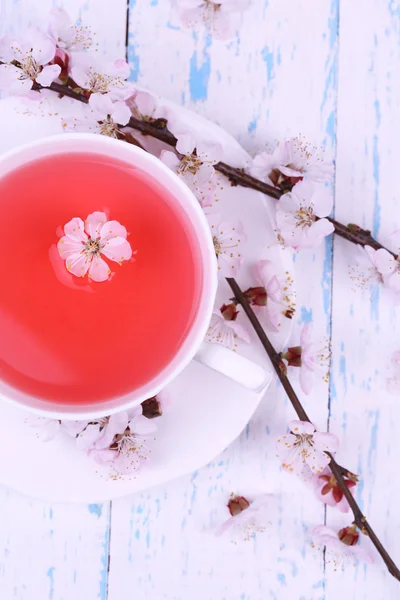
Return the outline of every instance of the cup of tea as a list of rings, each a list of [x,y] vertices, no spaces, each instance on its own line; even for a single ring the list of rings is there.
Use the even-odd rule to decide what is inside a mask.
[[[211,234],[201,207],[187,186],[157,158],[132,145],[102,136],[76,133],[49,137],[13,150],[0,157],[0,274],[2,285],[0,296],[0,397],[44,416],[67,419],[90,419],[132,407],[155,395],[177,376],[194,358],[251,389],[259,392],[269,384],[270,372],[223,346],[203,342],[212,314],[217,287],[217,263]]]

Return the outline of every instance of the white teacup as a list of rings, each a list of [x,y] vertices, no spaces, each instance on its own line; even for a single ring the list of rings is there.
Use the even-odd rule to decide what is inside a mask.
[[[0,398],[17,404],[33,412],[47,417],[69,419],[88,419],[110,414],[138,405],[145,400],[156,395],[182,372],[191,360],[195,359],[250,389],[259,392],[266,388],[271,378],[271,373],[262,367],[232,351],[221,346],[203,342],[210,322],[217,288],[217,264],[214,247],[208,224],[199,203],[186,185],[157,158],[132,145],[102,136],[76,133],[49,137],[13,150],[0,157],[0,178],[34,160],[51,155],[75,152],[97,154],[103,157],[112,157],[140,169],[163,186],[167,188],[184,210],[195,231],[200,249],[203,272],[202,290],[197,312],[193,320],[192,325],[178,351],[168,365],[151,380],[127,394],[96,403],[62,404],[30,396],[0,380]]]

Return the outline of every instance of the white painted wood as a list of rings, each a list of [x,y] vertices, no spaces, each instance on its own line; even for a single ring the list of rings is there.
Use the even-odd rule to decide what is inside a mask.
[[[340,1],[258,0],[243,16],[240,33],[232,42],[219,42],[180,28],[167,0],[131,0],[129,57],[135,81],[214,120],[231,132],[250,151],[259,151],[276,138],[303,133],[313,142],[323,141],[329,152],[335,153],[337,123],[336,217],[371,227],[383,243],[400,223],[396,182],[400,126],[399,66],[400,6],[397,0],[344,0]],[[398,586],[381,565],[334,570],[308,542],[307,531],[324,520],[324,509],[301,483],[278,469],[273,442],[294,415],[279,386],[271,391],[240,438],[206,468],[180,480],[136,496],[112,502],[109,600],[188,600],[334,600],[386,600],[399,597]],[[380,298],[371,303],[368,296],[353,290],[347,276],[349,244],[335,241],[332,319],[331,429],[341,437],[340,461],[363,476],[357,494],[375,529],[400,563],[399,522],[397,515],[400,492],[396,480],[396,459],[399,452],[396,411],[398,399],[385,393],[386,378],[391,375],[389,361],[398,337],[397,312]],[[68,600],[107,598],[105,572],[109,509],[105,505],[99,518],[96,507],[60,505],[51,508],[7,491],[0,492],[1,526],[0,597],[5,598]],[[296,261],[298,276],[298,312],[293,342],[297,341],[300,324],[314,318],[316,337],[330,336],[332,255],[330,242],[316,252],[301,254]],[[213,532],[224,518],[224,504],[231,491],[250,495],[264,490],[277,494],[269,532],[244,545],[214,539]],[[77,15],[79,9],[97,32],[100,46],[111,58],[123,53],[125,36],[125,1],[65,0],[64,6]],[[1,0],[0,31],[17,27],[31,18],[26,1]],[[323,383],[305,402],[306,409],[319,427],[326,428],[329,393]],[[329,508],[326,521],[333,526],[346,524],[346,518]],[[51,0],[43,0],[34,7],[44,14]]]
[[[56,504],[51,506],[45,503],[27,498],[13,491],[0,488],[0,597],[5,600],[106,600],[108,583],[109,529],[111,504],[81,505]],[[97,31],[98,54],[112,60],[125,55],[126,0],[113,0],[112,11],[107,0],[69,0],[63,3],[73,19],[79,15]],[[0,0],[0,34],[19,31],[22,27],[37,24],[42,26],[53,3],[49,0],[34,2],[27,0]],[[27,449],[27,460],[29,460],[29,449]]]
[[[129,598],[128,588],[134,587],[140,600],[149,598],[227,600],[254,600],[296,598],[304,600],[322,600],[324,596],[323,557],[311,548],[306,530],[324,521],[324,509],[300,482],[281,472],[275,454],[275,437],[286,430],[286,423],[295,416],[279,387],[275,386],[269,393],[240,439],[206,468],[187,478],[131,499],[113,501],[109,598]],[[314,1],[306,9],[301,2],[259,3],[244,15],[239,39],[226,43],[207,40],[203,35],[176,29],[173,15],[167,2],[150,3],[141,1],[132,4],[129,53],[132,67],[138,82],[219,122],[248,147],[262,149],[266,141],[287,133],[294,135],[301,131],[314,140],[324,140],[331,151],[334,140],[334,119],[336,84],[334,76],[336,51],[335,7]],[[298,279],[298,323],[292,340],[297,342],[300,322],[314,318],[317,338],[329,334],[330,310],[330,272],[331,248],[329,243],[314,254],[306,252],[296,259],[296,270],[308,274]],[[225,504],[231,492],[250,494],[261,491],[277,493],[277,505],[270,518],[274,523],[269,534],[259,535],[255,541],[235,547],[228,540],[216,541],[213,532],[227,514]],[[319,427],[326,428],[328,389],[323,383],[305,403]],[[148,41],[158,40],[158,52]],[[290,81],[296,86],[296,93],[290,93]]]
[[[362,482],[357,494],[366,515],[396,562],[400,563],[400,521],[398,513],[400,490],[394,473],[400,450],[400,439],[398,433],[398,397],[389,395],[386,390],[386,380],[395,373],[390,363],[393,351],[399,348],[400,336],[399,313],[382,294],[372,301],[368,289],[362,297],[360,290],[353,291],[347,275],[351,247],[341,239],[335,241],[333,311],[332,413],[331,428],[338,433],[342,441],[340,456],[347,466],[360,474]],[[338,128],[336,191],[336,217],[345,222],[356,222],[371,229],[382,243],[390,244],[389,236],[400,224],[397,166],[400,149],[400,7],[399,3],[374,0],[349,2],[342,2],[340,17]],[[362,566],[335,572],[331,564],[327,564],[326,600],[341,597],[351,600],[399,598],[399,584],[386,571],[378,559],[378,566],[366,569]],[[335,525],[344,523],[344,519],[329,510],[328,522]],[[356,16],[365,15],[360,26],[355,26]]]

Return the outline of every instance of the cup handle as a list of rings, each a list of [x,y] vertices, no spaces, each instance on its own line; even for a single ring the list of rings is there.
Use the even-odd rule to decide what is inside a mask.
[[[219,345],[207,342],[203,342],[195,356],[195,360],[208,367],[222,374],[252,391],[259,393],[265,390],[271,381],[271,372],[259,365],[229,349]]]

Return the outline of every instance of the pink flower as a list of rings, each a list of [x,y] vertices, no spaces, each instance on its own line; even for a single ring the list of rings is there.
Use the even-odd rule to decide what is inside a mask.
[[[364,288],[371,286],[375,288],[379,285],[383,284],[383,274],[380,272],[381,264],[385,262],[385,254],[391,255],[385,250],[376,250],[369,246],[356,245],[356,261],[354,265],[350,267],[350,278],[357,287]]]
[[[218,310],[214,310],[206,336],[208,342],[220,344],[232,350],[237,348],[237,340],[240,339],[250,344],[250,339],[249,334],[245,327],[235,321],[239,311],[232,312],[229,308],[229,306],[224,305]]]
[[[325,525],[319,525],[313,529],[311,533],[313,544],[317,546],[326,547],[327,553],[332,559],[336,567],[340,564],[344,565],[350,561],[358,560],[365,563],[374,564],[373,556],[359,543],[359,535],[356,531],[355,526],[342,529],[337,533]]]
[[[351,509],[342,491],[339,487],[335,478],[327,466],[321,474],[313,476],[311,482],[319,500],[332,507],[337,506],[341,512],[346,513]],[[346,478],[345,482],[352,494],[354,492],[353,488],[358,484],[354,480]]]
[[[249,288],[245,293],[255,312],[262,324],[273,331],[279,331],[283,307],[282,302],[283,296],[283,292],[281,284],[277,277],[276,268],[272,261],[266,260],[261,260],[254,268],[254,274],[257,282],[262,284],[258,287]]]
[[[87,273],[92,280],[98,282],[107,280],[111,272],[109,265],[100,257],[103,255],[110,260],[120,263],[129,260],[132,256],[132,249],[127,239],[127,231],[118,221],[108,221],[106,213],[96,212],[89,215],[85,223],[78,217],[74,218],[63,227],[65,235],[59,240],[57,247],[61,258],[65,259],[67,270],[77,276],[83,277]]]
[[[83,131],[95,133],[118,139],[124,135],[121,131],[119,126],[123,126],[127,124],[130,118],[131,113],[125,102],[118,100],[113,100],[109,94],[91,94],[89,101],[89,106],[90,110],[84,120],[80,120],[72,117],[63,120],[64,131],[69,132]]]
[[[202,207],[211,206],[214,195],[217,185],[217,178],[213,166],[222,158],[222,148],[220,145],[196,140],[191,133],[183,133],[175,126],[173,121],[168,122],[170,131],[176,136],[177,140],[176,149],[180,156],[173,152],[169,151],[163,151],[160,158],[168,167],[183,178],[185,182],[199,201]]]
[[[314,182],[323,183],[331,180],[333,175],[333,166],[332,162],[325,162],[318,153],[318,148],[309,146],[302,137],[297,137],[285,141],[283,144],[279,144],[272,154],[264,152],[254,158],[250,171],[253,176],[259,179],[270,182],[274,185],[281,188],[286,189],[305,177],[309,180]]]
[[[9,36],[5,37],[0,40],[0,60],[8,64],[0,65],[0,89],[7,90],[12,93],[21,94],[28,93],[31,89],[34,83],[38,83],[44,87],[48,87],[59,76],[61,69],[59,65],[47,65],[55,56],[56,48],[55,43],[50,37],[35,29],[31,29],[26,33],[26,38],[24,42],[19,42]],[[18,63],[19,66],[15,66],[14,62]]]
[[[299,474],[306,468],[307,472],[310,469],[312,473],[320,474],[329,463],[331,458],[325,452],[335,453],[338,448],[338,438],[333,434],[316,432],[315,428],[311,423],[297,420],[295,420],[289,423],[290,434],[283,435],[277,439],[277,449],[278,455],[282,461],[282,465],[285,470]]]
[[[130,69],[128,63],[121,58],[113,63],[94,61],[93,57],[81,53],[72,57],[72,66],[70,75],[74,82],[82,89],[92,93],[104,94],[109,93],[113,98],[120,99],[126,99],[131,93],[131,88],[126,80],[129,76]]]
[[[328,377],[328,365],[330,356],[330,352],[325,348],[320,348],[311,340],[312,330],[312,324],[308,323],[303,326],[300,334],[301,354],[300,377],[300,384],[302,389],[305,394],[310,394],[317,377],[321,377],[327,381]]]
[[[243,232],[242,224],[238,222],[223,222],[220,214],[208,214],[207,218],[210,228],[213,240],[215,251],[217,257],[219,273],[225,277],[235,277],[242,264],[242,254],[238,252],[241,242],[246,241],[246,237]]]
[[[97,462],[109,464],[119,473],[131,473],[139,468],[143,460],[147,459],[149,451],[146,444],[146,438],[155,432],[157,428],[155,423],[142,415],[142,406],[113,415],[90,423],[77,437],[77,445],[79,449],[83,450]]]
[[[325,217],[329,216],[333,206],[333,200],[331,195],[325,187],[315,185],[307,181],[301,181],[293,187],[292,191],[283,195],[277,203],[276,219],[280,234],[286,245],[298,250],[302,248],[314,248],[320,244],[324,238],[334,232],[334,226]]]
[[[87,26],[73,24],[68,14],[64,9],[58,8],[53,8],[50,12],[50,21],[49,32],[57,47],[67,52],[74,51],[80,51],[90,49],[93,43],[93,35],[90,28]]]
[[[237,16],[250,5],[250,0],[173,0],[173,4],[179,11],[180,21],[184,27],[196,27],[204,25],[214,34],[217,39],[225,40],[234,35],[237,24]]]
[[[269,507],[273,495],[265,494],[260,496],[250,503],[244,498],[240,505],[240,510],[235,510],[235,514],[222,524],[216,532],[216,536],[228,535],[233,543],[237,543],[237,541],[248,541],[254,538],[257,533],[263,533],[270,524],[269,519]],[[230,504],[227,505],[232,515]],[[234,499],[239,497],[233,496]]]

